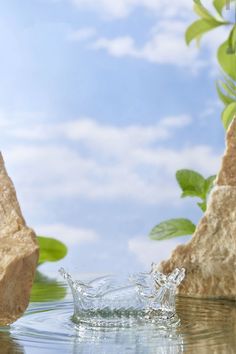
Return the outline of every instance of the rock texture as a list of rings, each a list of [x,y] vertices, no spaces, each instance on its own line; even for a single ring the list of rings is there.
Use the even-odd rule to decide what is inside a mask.
[[[178,293],[182,295],[196,297],[215,297],[228,298],[236,300],[236,116],[228,128],[226,144],[227,145],[225,154],[223,158],[221,169],[216,179],[215,186],[210,195],[208,202],[207,210],[198,225],[194,234],[189,243],[177,247],[173,252],[169,260],[162,262],[157,269],[167,274],[177,267],[184,267],[186,270],[186,277],[178,289]]]
[[[8,176],[6,171],[1,153],[0,154],[0,325],[5,325],[13,322],[24,312],[29,302],[30,293],[38,260],[39,250],[34,231],[27,227],[21,212],[17,199],[15,190],[12,182]]]

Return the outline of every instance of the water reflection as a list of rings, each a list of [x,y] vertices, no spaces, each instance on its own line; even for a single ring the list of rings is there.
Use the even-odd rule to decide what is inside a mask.
[[[207,300],[187,298],[177,298],[176,309],[181,321],[181,325],[178,330],[183,335],[185,352],[190,353],[196,353],[197,350],[204,354],[212,353],[217,354],[227,353],[228,354],[236,352],[236,303],[232,301],[222,300]]]
[[[0,345],[1,343],[0,349],[0,353],[3,354],[24,354],[25,352],[23,346],[16,341],[18,340],[14,340],[11,336],[9,332],[8,333],[7,328],[2,328],[2,330],[0,333]]]
[[[130,328],[104,329],[98,329],[85,327],[81,325],[77,327],[77,334],[74,343],[74,353],[79,353],[83,354],[92,353],[109,353],[114,354],[121,353],[152,354],[177,354],[184,353],[183,340],[182,335],[174,330],[160,330],[151,325],[141,326]]]
[[[32,290],[31,294],[31,298],[30,301],[33,302],[41,302],[56,301],[64,299],[66,295],[67,291],[64,283],[60,282],[55,278],[52,278],[45,275],[39,271],[37,270],[36,272],[35,279]]]
[[[10,353],[41,354],[43,349],[43,353],[68,353],[91,354],[121,354],[125,353],[150,354],[176,354],[185,353],[230,354],[236,353],[236,303],[228,301],[216,301],[185,298],[177,298],[176,309],[181,322],[177,328],[167,329],[160,329],[150,323],[145,325],[128,328],[96,328],[86,325],[76,325],[70,320],[73,313],[73,303],[69,292],[65,299],[66,287],[55,279],[49,279],[39,275],[39,281],[34,287],[34,292],[32,296],[33,301],[25,315],[9,328],[0,329],[1,354]],[[43,301],[47,297],[47,302]]]

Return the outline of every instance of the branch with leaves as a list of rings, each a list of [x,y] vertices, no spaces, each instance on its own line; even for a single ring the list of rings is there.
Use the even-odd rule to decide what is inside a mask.
[[[194,10],[199,18],[189,26],[186,32],[185,39],[188,46],[194,39],[199,46],[202,36],[210,31],[223,26],[229,27],[229,35],[225,42],[220,45],[217,52],[217,58],[220,68],[222,77],[216,82],[216,87],[218,95],[224,106],[221,118],[225,129],[227,129],[233,118],[236,112],[236,24],[225,19],[223,15],[224,10],[227,4],[227,0],[213,0],[213,6],[216,12],[213,14],[202,4],[201,0],[194,0]],[[215,176],[211,176],[205,179],[202,175],[195,171],[185,170],[177,171],[176,178],[182,191],[181,197],[196,197],[201,199],[197,204],[203,212],[206,210],[208,196],[213,186]],[[177,218],[164,221],[155,226],[150,232],[149,237],[154,240],[162,240],[180,236],[190,235],[194,233],[196,227],[190,220],[183,218]],[[231,0],[231,2],[236,4],[236,0]]]
[[[225,106],[221,116],[224,127],[227,129],[236,112],[236,24],[230,21],[225,20],[223,16],[223,11],[227,4],[227,0],[214,0],[213,5],[215,9],[215,14],[211,14],[209,10],[202,5],[201,0],[194,0],[194,10],[200,18],[188,27],[185,38],[188,45],[195,39],[199,45],[202,36],[212,30],[221,26],[225,26],[229,28],[229,35],[225,42],[219,46],[217,54],[217,59],[221,69],[222,77],[221,79],[217,80],[216,85],[218,96]],[[236,1],[231,0],[231,3],[236,3]]]
[[[176,178],[179,185],[182,191],[181,198],[190,197],[195,197],[201,200],[197,202],[197,204],[203,212],[206,210],[207,203],[207,199],[210,192],[213,187],[216,176],[211,176],[205,179],[202,175],[195,171],[184,169],[176,172]],[[156,240],[161,240],[168,239],[180,236],[191,235],[195,230],[196,226],[189,219],[179,218],[164,221],[154,227],[151,231],[149,235],[151,239]]]

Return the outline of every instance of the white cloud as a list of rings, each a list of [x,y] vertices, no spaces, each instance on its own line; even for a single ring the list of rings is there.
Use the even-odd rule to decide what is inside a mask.
[[[74,227],[59,223],[55,224],[41,225],[35,227],[35,229],[38,235],[40,235],[50,237],[54,237],[64,242],[68,245],[74,245],[86,243],[93,243],[98,241],[99,237],[97,233],[93,230]]]
[[[98,50],[104,50],[110,55],[118,58],[127,57],[141,60],[145,60],[151,63],[173,65],[178,67],[187,68],[193,73],[197,73],[200,68],[206,67],[210,69],[209,73],[215,76],[218,71],[218,66],[215,54],[219,44],[223,42],[228,34],[228,29],[223,27],[218,28],[213,31],[208,33],[206,39],[204,35],[201,49],[197,48],[195,43],[189,47],[185,44],[185,32],[190,23],[197,19],[193,11],[193,2],[189,0],[182,0],[170,2],[166,0],[119,0],[115,1],[105,0],[71,0],[78,8],[96,11],[107,18],[113,19],[125,17],[131,14],[134,9],[141,8],[152,14],[157,25],[151,27],[149,32],[146,33],[146,39],[141,45],[139,40],[129,33],[123,35],[104,36],[98,34],[90,44],[90,48]],[[79,31],[72,34],[72,38],[80,40],[90,39],[96,33],[87,32],[85,28],[85,33]],[[213,12],[213,6],[207,1],[202,2]],[[142,15],[145,16],[145,11]]]
[[[103,36],[98,36],[90,45],[90,47],[97,50],[102,49],[106,50],[108,54],[117,57],[124,57],[126,56],[159,64],[168,64],[191,68],[192,71],[196,71],[205,64],[199,57],[199,50],[196,48],[187,48],[184,39],[184,33],[193,16],[192,11],[192,3],[188,0],[180,0],[177,2],[169,2],[166,0],[119,0],[115,1],[105,0],[72,0],[75,5],[81,9],[88,9],[97,11],[104,16],[114,18],[120,18],[128,16],[135,8],[143,8],[155,15],[157,25],[151,28],[150,33],[145,43],[141,45],[137,45],[136,40],[130,34],[119,36],[114,36],[110,38]],[[78,34],[74,33],[71,38],[77,39],[75,37],[89,39],[90,37],[90,31],[88,37],[85,30],[85,35],[79,31]]]
[[[169,257],[171,253],[177,245],[183,243],[179,240],[175,240],[157,241],[150,240],[146,237],[136,237],[129,240],[128,245],[130,251],[135,254],[141,263],[148,269],[150,268],[150,264],[153,262],[158,264]]]
[[[162,126],[173,128],[174,127],[183,127],[190,124],[191,122],[191,117],[187,115],[183,115],[181,116],[171,116],[164,118],[163,118],[161,122]]]
[[[128,56],[139,57],[139,55],[138,51],[135,46],[134,39],[128,36],[124,36],[126,37],[117,37],[112,39],[102,38],[97,39],[95,43],[91,46],[95,49],[105,49],[110,55],[118,57]]]
[[[147,61],[159,64],[169,64],[181,67],[187,67],[196,70],[205,65],[203,61],[199,59],[199,50],[195,47],[188,48],[185,43],[184,38],[184,34],[188,23],[174,20],[170,20],[166,21],[161,21],[153,28],[147,42],[140,46],[137,46],[133,38],[128,36],[124,37],[110,38],[100,38],[96,40],[92,46],[95,49],[104,49],[111,55],[117,57],[122,57],[127,56],[139,59],[147,60]]]
[[[163,147],[163,141],[169,141],[178,130],[191,123],[190,117],[183,115],[178,117],[166,117],[156,124],[147,126],[139,125],[133,125],[122,127],[101,124],[90,119],[83,119],[69,122],[65,122],[55,125],[47,123],[37,125],[31,121],[24,129],[12,120],[8,120],[7,126],[2,128],[1,133],[5,140],[3,152],[17,187],[26,198],[50,200],[60,198],[77,198],[82,197],[88,199],[117,200],[115,199],[131,200],[149,204],[160,204],[164,203],[175,204],[179,193],[174,177],[176,169],[183,168],[194,168],[207,175],[216,172],[219,162],[219,156],[207,145],[185,146],[175,148]],[[33,131],[33,139],[31,135]]]
[[[218,66],[215,56],[218,45],[225,40],[227,32],[226,28],[218,28],[217,32],[208,33],[208,37],[203,40],[201,50],[195,44],[188,47],[185,42],[185,32],[190,22],[181,19],[175,20],[167,20],[159,20],[157,25],[153,27],[147,41],[142,45],[137,45],[133,37],[129,36],[109,38],[97,38],[91,46],[92,48],[97,50],[101,49],[105,50],[111,55],[115,57],[129,57],[147,61],[158,64],[167,64],[190,69],[194,74],[201,68],[206,67],[210,67],[210,73],[216,74],[218,71]]]
[[[75,30],[71,30],[68,35],[68,40],[73,41],[84,41],[92,38],[96,35],[96,31],[95,28],[89,27],[85,27]]]
[[[55,124],[45,123],[31,123],[29,122],[23,126],[17,124],[15,118],[9,119],[6,117],[2,116],[2,120],[0,120],[5,133],[8,137],[22,139],[32,141],[46,141],[51,139],[62,138],[69,140],[81,142],[92,147],[99,145],[100,150],[105,143],[105,150],[110,143],[113,148],[118,145],[119,149],[124,143],[126,149],[131,144],[140,144],[145,145],[157,140],[165,140],[170,138],[174,132],[174,128],[180,128],[189,125],[191,122],[191,117],[187,115],[180,115],[178,116],[169,116],[164,118],[157,123],[152,125],[134,125],[121,127],[109,125],[102,125],[89,118],[82,118],[75,120]]]
[[[141,8],[157,15],[161,15],[167,17],[173,17],[177,15],[186,16],[190,12],[192,8],[192,4],[190,0],[182,0],[174,1],[170,2],[166,0],[118,0],[114,1],[108,0],[70,0],[80,9],[84,9],[91,10],[99,12],[102,16],[106,16],[108,18],[120,18],[128,16],[131,12],[137,8]]]

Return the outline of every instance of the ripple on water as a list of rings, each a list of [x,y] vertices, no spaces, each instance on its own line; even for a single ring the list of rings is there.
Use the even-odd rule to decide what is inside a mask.
[[[234,302],[226,301],[215,301],[184,298],[177,298],[176,306],[180,324],[175,328],[161,328],[150,323],[143,325],[127,328],[98,328],[85,325],[77,325],[72,322],[73,308],[73,303],[70,299],[53,302],[32,303],[25,316],[19,320],[9,328],[2,329],[1,335],[6,337],[0,337],[1,343],[12,343],[14,351],[6,351],[6,353],[63,353],[121,353],[142,353],[146,354],[159,353],[167,354],[192,353],[203,353],[230,354],[236,353],[236,306]]]

